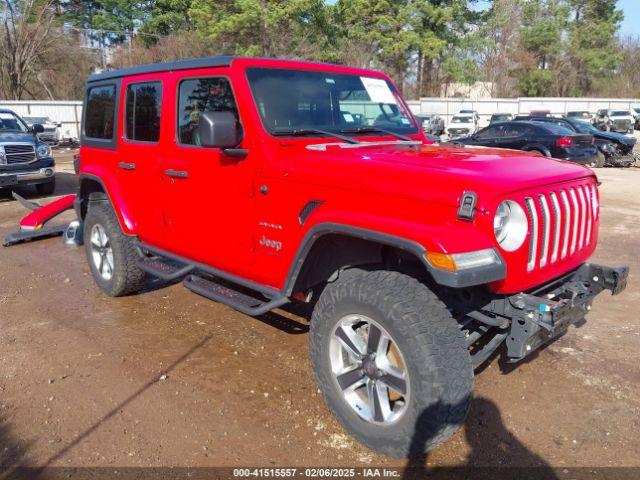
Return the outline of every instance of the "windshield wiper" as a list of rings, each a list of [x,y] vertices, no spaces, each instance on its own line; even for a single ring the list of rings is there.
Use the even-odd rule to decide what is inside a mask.
[[[356,144],[361,142],[351,137],[337,133],[327,131],[319,129],[311,128],[299,128],[297,129],[285,129],[273,131],[272,134],[278,136],[302,136],[314,134],[319,134],[334,137],[344,141],[351,144]]]
[[[361,133],[376,133],[374,132],[382,133],[388,135],[393,136],[404,141],[412,141],[412,139],[404,135],[387,130],[376,127],[370,126],[365,127],[361,127],[350,129],[342,129],[340,133],[352,133],[356,134]]]

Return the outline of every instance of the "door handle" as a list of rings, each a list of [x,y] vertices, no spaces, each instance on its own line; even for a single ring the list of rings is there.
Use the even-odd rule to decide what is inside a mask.
[[[119,162],[118,165],[121,168],[125,170],[133,170],[136,168],[136,164],[135,163]]]
[[[169,169],[165,170],[166,175],[173,178],[178,178],[183,179],[188,178],[189,172],[185,170],[180,170]]]

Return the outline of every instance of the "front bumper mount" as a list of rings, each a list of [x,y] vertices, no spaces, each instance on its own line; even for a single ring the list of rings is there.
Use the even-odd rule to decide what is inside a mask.
[[[507,349],[507,356],[511,362],[518,362],[543,345],[565,333],[570,325],[580,322],[590,310],[595,296],[606,290],[610,290],[614,296],[626,289],[629,267],[614,268],[585,263],[577,269],[566,275],[532,291],[504,297],[495,298],[472,317],[496,325],[503,321],[501,330],[494,336],[495,341],[504,338]],[[476,365],[485,360],[501,341],[492,344],[490,350],[485,348],[472,357],[477,357]]]

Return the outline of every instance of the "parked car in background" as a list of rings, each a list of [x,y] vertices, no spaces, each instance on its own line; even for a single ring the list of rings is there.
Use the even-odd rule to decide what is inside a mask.
[[[636,120],[630,110],[622,110],[604,109],[598,111],[595,118],[594,125],[601,130],[606,131],[610,131],[622,133],[633,133]]]
[[[453,116],[447,131],[450,139],[471,135],[477,132],[479,127],[478,120],[473,114],[465,113],[461,113]]]
[[[588,111],[568,111],[564,117],[571,120],[579,120],[584,122],[593,123],[594,119],[594,115]]]
[[[479,113],[475,110],[467,109],[463,109],[459,111],[460,116],[461,115],[472,115],[474,119],[478,126],[479,126],[480,122],[480,117]]]
[[[35,124],[29,127],[25,121],[13,111],[0,108],[0,189],[11,188],[24,185],[35,185],[39,194],[52,194],[55,189],[55,164],[50,146],[42,141],[39,136],[44,130],[41,124]]]
[[[40,116],[26,116],[22,118],[30,128],[31,127],[36,124],[43,125],[44,131],[39,134],[39,138],[45,142],[52,145],[58,145],[60,142],[62,137],[61,130],[61,124],[52,120],[48,117]]]
[[[635,119],[635,128],[636,130],[640,130],[640,108],[635,108],[631,110],[634,115]]]
[[[497,113],[491,115],[489,123],[491,125],[496,123],[500,123],[512,121],[514,119],[512,114],[508,113]]]
[[[445,131],[445,123],[443,118],[439,114],[431,113],[421,114],[415,116],[420,122],[423,129],[425,133],[429,134],[438,135],[442,135]]]
[[[627,167],[635,163],[636,159],[633,153],[634,148],[637,141],[635,137],[615,132],[605,132],[584,121],[565,118],[541,117],[530,117],[525,120],[549,123],[561,126],[580,134],[586,134],[593,135],[597,147],[599,151],[598,158],[594,163],[588,166],[593,167],[612,166],[619,167]]]
[[[512,149],[538,153],[545,156],[587,165],[592,164],[597,161],[598,151],[594,143],[594,139],[592,135],[577,134],[573,131],[550,123],[513,121],[505,123],[491,125],[468,137],[459,138],[454,142],[460,144]]]

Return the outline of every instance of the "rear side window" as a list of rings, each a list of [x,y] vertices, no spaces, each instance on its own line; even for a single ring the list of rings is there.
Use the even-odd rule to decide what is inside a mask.
[[[190,145],[200,145],[198,130],[200,113],[208,112],[231,111],[238,117],[237,108],[229,80],[220,76],[216,78],[204,78],[183,80],[180,84],[179,89],[178,118],[178,134],[180,143]]]
[[[131,84],[127,86],[126,99],[126,108],[125,137],[130,140],[148,142],[158,142],[160,133],[160,115],[161,107],[162,87],[160,82],[143,83]]]
[[[116,105],[116,85],[102,85],[89,88],[87,95],[84,134],[88,137],[99,139],[112,139],[114,134],[114,121]]]
[[[568,135],[572,135],[576,132],[573,132],[567,128],[566,127],[553,124],[544,124],[539,123],[538,125],[548,132],[552,133],[553,134],[566,136]]]

